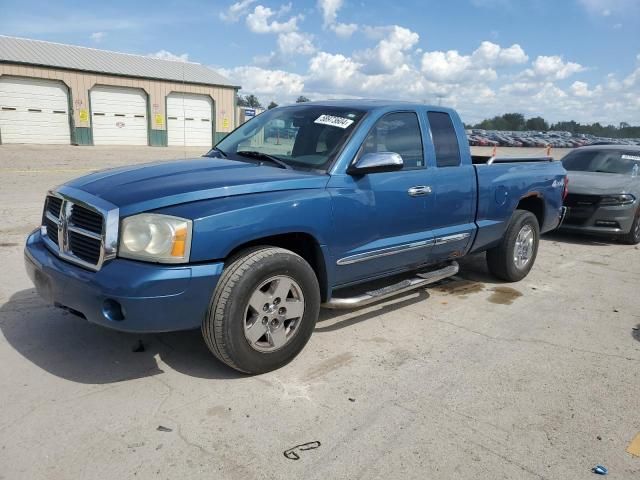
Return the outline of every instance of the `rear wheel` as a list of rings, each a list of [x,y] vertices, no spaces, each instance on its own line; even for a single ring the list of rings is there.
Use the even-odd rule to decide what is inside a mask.
[[[488,267],[492,274],[498,278],[510,282],[516,282],[527,276],[534,264],[537,255],[540,233],[537,218],[530,211],[516,210],[513,215],[509,225],[499,245],[487,251],[486,255]]]
[[[635,216],[631,229],[629,233],[620,237],[621,241],[628,244],[635,245],[640,244],[640,207],[638,207]]]
[[[291,251],[272,247],[261,247],[245,251],[235,257],[225,269],[214,293],[207,317],[203,322],[202,331],[207,346],[218,359],[237,370],[252,374],[263,373],[279,368],[292,360],[307,343],[315,326],[319,311],[320,297],[318,282],[313,270],[305,260]]]

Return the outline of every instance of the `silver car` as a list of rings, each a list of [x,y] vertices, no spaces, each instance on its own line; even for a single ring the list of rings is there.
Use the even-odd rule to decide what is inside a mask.
[[[570,231],[619,237],[624,243],[635,244],[640,243],[640,146],[607,145],[601,146],[584,147],[576,149],[563,158],[562,162],[568,173],[569,184],[567,196],[564,203],[567,210],[564,222],[561,228],[566,231]]]

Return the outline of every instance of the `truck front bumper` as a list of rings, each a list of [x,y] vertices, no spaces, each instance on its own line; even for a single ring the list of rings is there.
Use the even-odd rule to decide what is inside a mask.
[[[213,293],[223,269],[223,262],[196,265],[172,266],[146,263],[117,258],[107,263],[97,272],[89,271],[60,259],[45,246],[39,231],[35,231],[28,237],[24,252],[26,269],[38,292],[45,300],[97,324],[121,331],[143,333],[175,331],[199,328],[207,311]]]

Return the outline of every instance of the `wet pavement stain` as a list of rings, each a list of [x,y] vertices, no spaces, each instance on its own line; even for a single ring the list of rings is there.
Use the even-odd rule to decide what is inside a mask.
[[[524,295],[520,292],[510,287],[494,287],[492,295],[488,299],[488,301],[495,304],[506,305],[511,305],[515,300]]]
[[[480,282],[465,280],[454,280],[435,287],[431,290],[438,292],[458,296],[463,298],[467,295],[480,292],[485,289],[485,285]]]
[[[583,262],[591,265],[602,266],[610,266],[606,263],[595,261],[591,261],[587,260]]]
[[[311,368],[304,377],[308,381],[317,379],[326,375],[352,362],[353,360],[353,354],[349,353],[343,353],[323,361]]]

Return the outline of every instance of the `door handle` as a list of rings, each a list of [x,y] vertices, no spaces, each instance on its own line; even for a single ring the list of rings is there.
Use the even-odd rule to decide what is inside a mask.
[[[415,197],[420,196],[428,195],[432,193],[432,188],[429,186],[416,186],[409,188],[407,192],[409,196]]]

